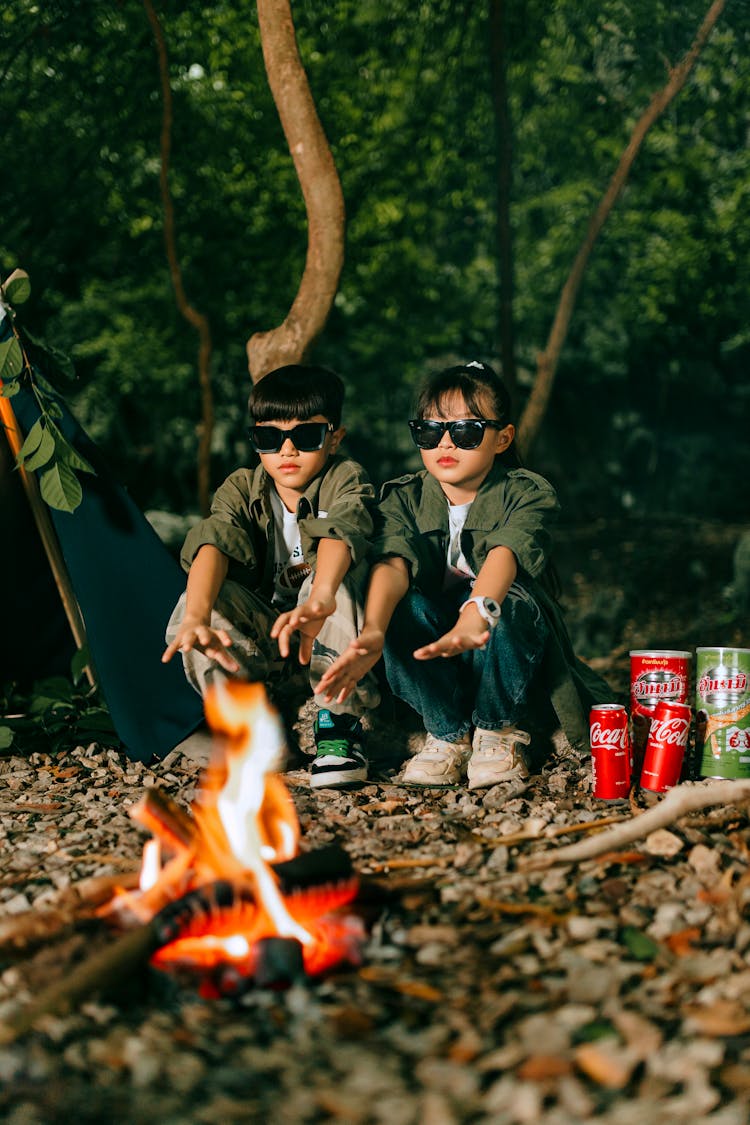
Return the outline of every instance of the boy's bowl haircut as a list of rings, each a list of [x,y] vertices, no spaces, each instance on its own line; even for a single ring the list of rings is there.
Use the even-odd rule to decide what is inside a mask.
[[[337,373],[323,366],[294,364],[280,367],[268,373],[255,384],[249,396],[248,407],[250,423],[299,420],[304,421],[318,415],[325,417],[337,430],[340,426],[345,390],[343,382]]]

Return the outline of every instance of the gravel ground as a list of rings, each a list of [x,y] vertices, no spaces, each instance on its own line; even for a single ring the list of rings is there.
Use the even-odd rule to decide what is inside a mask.
[[[750,1118],[750,830],[745,807],[722,806],[693,814],[591,859],[529,870],[528,863],[545,850],[595,836],[580,826],[602,818],[636,819],[641,809],[592,799],[590,761],[573,755],[561,737],[539,774],[479,793],[400,786],[395,769],[408,751],[410,726],[391,717],[377,722],[370,738],[374,780],[356,791],[310,791],[304,769],[286,775],[301,821],[304,851],[335,842],[348,851],[362,883],[356,909],[368,933],[361,965],[285,991],[253,989],[236,999],[203,1000],[194,987],[137,964],[122,971],[114,985],[81,998],[68,1014],[43,1016],[29,1033],[0,1046],[0,1120],[16,1125],[63,1122],[333,1122],[421,1125],[609,1122],[613,1125],[658,1125],[689,1120],[696,1125],[745,1125]],[[200,786],[199,769],[177,753],[151,768],[129,762],[118,750],[93,745],[55,754],[0,754],[0,1022],[10,1020],[41,992],[119,940],[93,914],[93,905],[110,896],[112,881],[136,865],[146,834],[127,814],[147,788],[159,787],[187,809]],[[589,528],[570,544],[570,558],[590,557],[587,572],[565,564],[568,616],[579,651],[602,654],[596,663],[620,694],[627,688],[628,648],[743,643],[727,592],[735,530],[655,524],[642,534],[627,527],[614,537]]]
[[[354,791],[310,790],[304,770],[287,775],[302,826],[305,851],[336,841],[348,851],[363,882],[358,908],[368,933],[362,965],[286,991],[254,989],[237,999],[201,1000],[196,991],[148,969],[128,970],[116,991],[84,998],[69,1014],[44,1016],[30,1033],[0,1048],[0,1118],[15,1125],[66,1121],[252,1122],[382,1122],[388,1125],[543,1122],[556,1125],[591,1120],[637,1125],[684,1120],[740,1125],[748,1120],[750,1097],[750,925],[746,920],[750,832],[744,812],[726,807],[693,816],[601,858],[528,873],[523,858],[585,834],[561,831],[599,817],[631,817],[628,805],[605,805],[590,798],[590,764],[571,754],[562,739],[541,774],[481,792],[405,788],[394,773],[394,744],[405,745],[403,728],[383,726],[370,735],[377,779]],[[1,838],[0,1018],[8,1018],[46,986],[116,939],[75,902],[108,877],[133,868],[146,835],[127,814],[146,788],[158,786],[188,807],[200,780],[195,766],[177,754],[150,769],[127,761],[118,752],[91,745],[58,757],[0,758]],[[53,918],[49,932],[14,942],[9,934],[28,918]]]

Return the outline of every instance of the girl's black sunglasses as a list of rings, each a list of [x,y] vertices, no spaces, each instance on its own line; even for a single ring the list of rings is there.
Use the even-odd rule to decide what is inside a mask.
[[[486,427],[500,430],[504,429],[506,424],[494,420],[476,419],[458,420],[447,422],[419,419],[413,419],[408,422],[414,443],[419,449],[436,449],[447,430],[454,445],[458,448],[467,450],[477,448],[483,440]]]
[[[334,426],[329,422],[320,422],[314,421],[301,423],[290,429],[285,429],[272,425],[255,425],[249,428],[248,433],[254,449],[259,453],[278,453],[288,438],[298,452],[311,452],[320,450],[324,444],[327,434],[334,431]]]

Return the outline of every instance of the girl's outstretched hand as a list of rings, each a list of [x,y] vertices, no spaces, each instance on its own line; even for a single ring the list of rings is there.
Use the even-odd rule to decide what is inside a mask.
[[[452,657],[466,651],[484,648],[489,638],[489,632],[487,628],[482,629],[462,621],[460,617],[454,628],[433,642],[417,649],[413,653],[414,658],[418,660],[429,660],[439,657]]]
[[[384,642],[384,633],[380,630],[366,626],[359,635],[344,651],[324,674],[314,690],[323,697],[325,702],[343,703],[354,689],[359,680],[375,665],[382,655]]]

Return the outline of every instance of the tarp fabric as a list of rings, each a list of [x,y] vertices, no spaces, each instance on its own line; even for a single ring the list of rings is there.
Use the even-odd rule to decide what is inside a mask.
[[[58,399],[63,415],[58,424],[67,438],[96,469],[97,476],[80,473],[84,499],[72,514],[49,509],[75,593],[85,621],[89,646],[97,676],[116,730],[131,759],[145,762],[161,757],[194,730],[203,718],[202,700],[186,682],[179,659],[165,665],[159,661],[165,646],[164,628],[173,607],[184,587],[183,573],[124,488],[113,479],[96,447],[82,430],[62,400]],[[40,414],[34,394],[26,387],[10,399],[23,432],[27,433]],[[16,591],[20,601],[34,596],[33,589]]]

